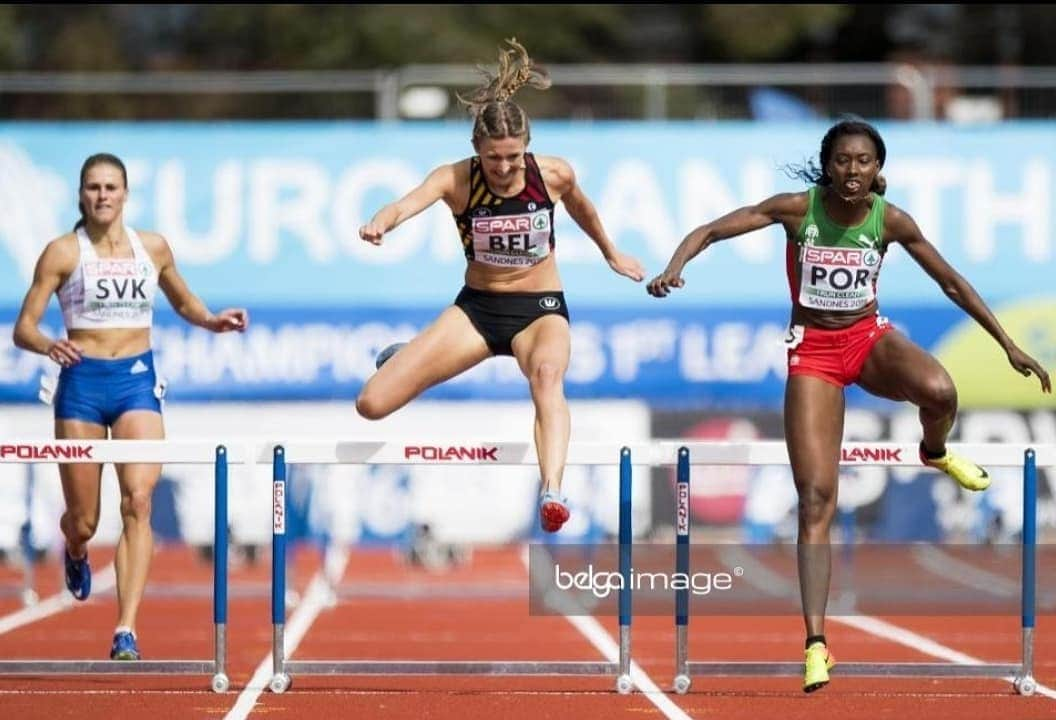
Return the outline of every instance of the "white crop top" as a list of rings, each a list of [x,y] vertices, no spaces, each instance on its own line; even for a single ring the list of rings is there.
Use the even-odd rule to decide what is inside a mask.
[[[152,326],[153,302],[158,283],[158,274],[154,264],[136,231],[131,228],[124,228],[133,253],[133,258],[99,258],[85,229],[81,227],[76,230],[79,248],[78,265],[59,289],[58,296],[66,328],[71,329],[128,328],[147,328]]]

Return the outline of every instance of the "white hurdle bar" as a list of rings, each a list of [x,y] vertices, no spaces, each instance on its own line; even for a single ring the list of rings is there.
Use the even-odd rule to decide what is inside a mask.
[[[951,663],[838,663],[832,672],[835,676],[985,678],[1010,680],[1018,694],[1029,696],[1035,692],[1037,684],[1033,676],[1033,656],[1036,602],[1036,564],[1037,466],[1056,468],[1056,445],[970,444],[950,443],[950,449],[985,467],[1022,467],[1024,483],[1021,605],[1022,658],[1018,664],[1004,663],[955,664]],[[666,443],[661,443],[663,455],[673,451],[677,457],[676,496],[676,571],[689,573],[690,493],[690,467],[722,465],[779,465],[789,463],[784,443],[764,442],[736,443]],[[674,690],[681,695],[689,691],[693,675],[722,676],[796,676],[803,672],[802,662],[691,662],[688,658],[688,592],[676,591],[676,641]],[[922,467],[916,446],[896,443],[856,443],[843,443],[841,451],[841,465]]]
[[[535,443],[520,441],[485,441],[454,438],[429,438],[414,442],[363,439],[290,437],[279,440],[242,439],[229,445],[251,448],[256,464],[272,464],[274,447],[284,446],[287,464],[455,465],[460,464],[493,465],[537,465]],[[567,465],[615,465],[612,453],[618,454],[625,447],[631,452],[634,465],[677,466],[679,448],[686,447],[691,453],[691,465],[789,465],[785,442],[772,440],[741,442],[657,439],[626,443],[600,442],[572,442],[569,447]],[[1034,449],[1039,467],[1056,467],[1056,444],[1032,443],[948,443],[952,450],[981,464],[997,467],[1022,467],[1023,452],[1028,446]],[[926,468],[919,461],[917,444],[880,441],[856,441],[842,443],[841,465]]]
[[[32,464],[37,463],[147,463],[213,465],[215,497],[214,526],[214,657],[210,660],[153,660],[131,661],[99,660],[36,660],[30,659],[0,660],[0,675],[137,674],[171,675],[211,674],[211,689],[219,694],[229,689],[229,679],[226,673],[227,617],[228,495],[228,465],[234,462],[225,446],[203,442],[116,440],[50,440],[34,439],[0,439],[0,463]],[[244,462],[253,456],[247,452],[239,461]]]
[[[285,526],[287,487],[287,465],[292,464],[396,464],[403,465],[440,464],[537,465],[534,444],[522,442],[470,442],[463,440],[442,440],[423,443],[365,441],[317,442],[274,444],[269,448],[273,459],[273,573],[272,577],[273,673],[269,686],[274,693],[282,693],[291,687],[293,674],[324,675],[412,675],[567,676],[607,675],[616,677],[616,691],[624,695],[634,689],[630,673],[631,641],[631,596],[630,583],[632,538],[631,529],[631,463],[635,446],[597,443],[574,445],[570,448],[567,465],[618,465],[620,474],[619,535],[619,563],[625,586],[618,591],[619,613],[619,662],[526,661],[292,660],[286,659],[284,637],[285,613]],[[636,447],[648,457],[652,445],[642,444]]]

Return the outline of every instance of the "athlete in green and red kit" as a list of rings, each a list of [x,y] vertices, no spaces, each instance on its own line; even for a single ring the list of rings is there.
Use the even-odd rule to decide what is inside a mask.
[[[844,387],[854,382],[875,395],[917,405],[922,426],[921,461],[939,469],[970,490],[985,490],[991,482],[985,469],[948,451],[945,444],[957,412],[957,390],[942,364],[890,325],[878,312],[877,281],[884,256],[891,244],[899,244],[939,285],[947,296],[980,324],[1001,345],[1015,371],[1039,377],[1043,392],[1052,392],[1048,373],[1012,340],[971,285],[945,261],[908,214],[883,199],[887,183],[880,174],[887,152],[882,138],[873,126],[857,118],[839,121],[822,139],[818,163],[794,169],[796,175],[813,185],[807,192],[778,194],[758,204],[739,209],[693,230],[681,242],[665,270],[648,284],[648,293],[659,298],[684,285],[682,271],[687,262],[713,243],[781,222],[787,237],[787,268],[792,300],[784,416],[785,437],[799,500],[798,560],[802,605],[807,634],[804,690],[809,693],[827,684],[834,661],[824,638],[824,621],[831,567],[830,528],[835,513],[845,406]]]

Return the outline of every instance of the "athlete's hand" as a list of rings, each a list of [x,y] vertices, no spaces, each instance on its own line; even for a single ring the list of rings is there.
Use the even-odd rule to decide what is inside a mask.
[[[83,350],[75,343],[67,339],[61,339],[52,343],[47,350],[47,356],[52,360],[64,367],[68,367],[76,364],[80,362]]]
[[[639,283],[644,277],[644,269],[639,261],[632,256],[616,251],[608,260],[610,267],[616,272]]]
[[[364,225],[359,230],[359,236],[364,240],[378,246],[382,245],[382,238],[387,230],[379,223],[372,221]]]
[[[647,288],[647,292],[651,295],[659,298],[666,297],[672,288],[682,288],[684,285],[684,281],[681,276],[681,270],[674,270],[667,268],[663,272],[648,283]]]
[[[1021,374],[1028,377],[1032,373],[1039,378],[1043,392],[1051,393],[1051,385],[1049,376],[1046,370],[1035,360],[1016,346],[1013,346],[1008,352],[1008,359],[1013,368]]]
[[[218,333],[222,333],[232,331],[244,332],[248,326],[249,322],[248,310],[240,308],[228,308],[213,316],[207,320],[207,328],[213,332]]]

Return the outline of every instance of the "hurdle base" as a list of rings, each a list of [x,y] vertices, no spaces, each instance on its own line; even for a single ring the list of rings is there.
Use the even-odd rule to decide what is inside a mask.
[[[929,677],[1013,679],[1022,672],[1021,666],[1014,664],[982,664],[962,665],[950,663],[858,663],[839,663],[830,671],[833,676],[858,677]],[[803,672],[803,662],[698,662],[688,662],[688,675],[696,676],[800,676]]]
[[[471,661],[285,661],[282,669],[291,676],[298,673],[308,675],[491,675],[495,676],[532,675],[619,675],[619,663],[593,662]]]
[[[102,674],[204,674],[212,675],[218,671],[214,661],[180,660],[131,661],[109,660],[90,661],[72,660],[8,660],[0,662],[0,675]]]

